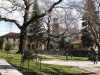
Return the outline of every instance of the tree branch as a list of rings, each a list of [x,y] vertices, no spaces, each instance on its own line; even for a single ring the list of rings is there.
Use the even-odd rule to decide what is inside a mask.
[[[52,35],[48,35],[53,37],[55,38],[58,38],[66,33],[64,31],[63,33],[57,36]]]
[[[23,5],[19,3],[15,0],[11,1],[12,0],[6,0],[9,1],[11,3],[12,3],[13,6],[24,8],[24,5]],[[23,1],[24,1],[25,0],[23,0]]]
[[[1,8],[9,12],[10,13],[13,11],[17,10],[17,7],[13,8],[15,7],[11,7],[14,9],[10,10],[9,9],[2,7],[0,7]]]
[[[21,29],[21,27],[19,23],[15,20],[11,19],[13,20],[5,18],[1,18],[1,15],[0,17],[0,21],[3,21],[1,20],[5,21],[12,22],[16,24],[19,29]]]
[[[44,13],[40,14],[42,15],[37,15],[33,17],[27,22],[23,25],[23,27],[27,27],[32,21],[37,19],[43,17],[51,12],[54,7],[61,2],[62,2],[62,0],[58,0],[60,1],[54,3],[50,8],[49,10]]]
[[[54,39],[49,39],[52,41],[56,43],[59,43],[59,41],[55,41]]]

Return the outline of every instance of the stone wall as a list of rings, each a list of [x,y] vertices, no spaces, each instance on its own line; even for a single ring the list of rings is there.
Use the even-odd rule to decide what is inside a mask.
[[[60,51],[48,50],[37,50],[33,52],[37,52],[39,54],[43,53],[41,54],[52,55],[56,55],[65,56],[66,52],[68,52],[69,57],[71,54],[71,52],[73,56],[80,57],[78,56],[83,57],[87,57],[89,52],[91,53],[91,51],[79,50],[72,50],[68,51],[64,50]]]
[[[15,50],[19,50],[19,39],[10,38],[9,37],[7,42],[7,38],[4,38],[3,41],[2,45],[3,43],[3,48],[2,48],[4,51],[5,45],[8,41],[10,41],[10,43],[12,43],[14,47]]]
[[[59,55],[63,56],[65,53],[65,51],[59,51],[47,50],[36,50],[35,52],[39,53],[39,54],[43,53],[41,54],[52,55]]]

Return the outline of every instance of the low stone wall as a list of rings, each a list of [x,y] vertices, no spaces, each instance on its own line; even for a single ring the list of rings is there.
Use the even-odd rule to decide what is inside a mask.
[[[37,50],[33,52],[37,52],[39,54],[43,53],[41,54],[52,55],[56,55],[65,56],[66,52],[67,52],[70,57],[71,53],[73,56],[80,57],[78,56],[83,57],[87,57],[89,52],[91,53],[91,51],[79,50],[72,50],[68,51],[64,50],[57,51],[53,50]]]
[[[91,53],[91,51],[83,50],[70,50],[70,54],[71,53],[74,55],[72,56],[81,57],[88,57],[88,53]]]
[[[59,55],[63,56],[65,53],[65,51],[59,51],[47,50],[35,50],[37,51],[33,51],[39,53],[39,54],[43,53],[41,54],[52,55]]]

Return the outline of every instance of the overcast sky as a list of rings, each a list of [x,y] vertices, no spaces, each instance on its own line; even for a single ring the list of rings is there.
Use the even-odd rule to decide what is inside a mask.
[[[0,21],[0,36],[7,34],[7,33],[12,32],[20,33],[20,31],[17,26],[13,23],[6,22],[2,21]],[[21,25],[23,21],[24,20],[19,17],[22,17],[21,13],[17,12],[13,12],[11,16],[11,14],[7,14],[12,18],[16,18],[18,21],[18,23],[19,21]],[[0,12],[3,16],[4,15],[7,13],[4,11],[0,10]],[[80,21],[78,22],[79,26],[80,26],[81,22]],[[3,0],[0,0],[0,4],[1,4]],[[78,0],[76,1],[80,1],[82,0]],[[7,4],[6,2],[6,4],[5,7]],[[8,4],[9,6],[9,3]],[[3,3],[3,5],[4,5],[4,4]],[[75,12],[75,11],[74,10],[74,12]],[[82,27],[80,27],[80,28],[81,28]]]
[[[10,32],[13,32],[20,33],[20,31],[16,25],[12,23],[12,24],[7,22],[1,21],[0,22],[0,36],[1,36]]]

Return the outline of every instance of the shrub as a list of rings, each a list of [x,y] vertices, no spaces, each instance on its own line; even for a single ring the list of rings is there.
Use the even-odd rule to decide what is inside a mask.
[[[14,48],[13,43],[12,45],[9,41],[5,44],[5,48],[3,48],[7,51],[15,49]]]
[[[12,45],[9,41],[5,44],[5,48],[4,48],[7,52],[7,58],[8,56],[8,52],[9,50],[13,50],[14,48],[13,43]]]

